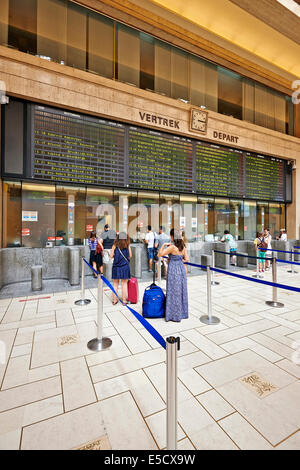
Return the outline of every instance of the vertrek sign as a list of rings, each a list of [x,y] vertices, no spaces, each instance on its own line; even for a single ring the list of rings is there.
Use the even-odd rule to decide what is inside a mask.
[[[179,124],[179,120],[175,120],[162,117],[156,114],[148,113],[143,112],[139,111],[139,116],[142,122],[150,123],[158,125],[164,127],[176,129],[180,130]]]

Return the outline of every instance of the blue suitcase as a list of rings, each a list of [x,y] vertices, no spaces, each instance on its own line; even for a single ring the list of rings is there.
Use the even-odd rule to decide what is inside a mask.
[[[165,317],[165,307],[166,299],[165,295],[163,291],[160,287],[155,284],[153,284],[146,288],[144,293],[143,300],[142,309],[144,318],[161,318]]]

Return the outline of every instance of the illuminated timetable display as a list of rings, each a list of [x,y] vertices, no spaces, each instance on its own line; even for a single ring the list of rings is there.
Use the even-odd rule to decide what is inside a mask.
[[[263,156],[212,143],[176,136],[171,134],[128,125],[40,105],[28,104],[29,113],[28,124],[31,137],[31,147],[27,154],[26,176],[42,181],[105,186],[176,192],[222,197],[255,199],[282,202],[286,201],[286,187],[291,192],[291,174],[286,161],[268,156]]]
[[[129,127],[129,186],[146,189],[157,189],[182,192],[192,192],[193,188],[193,145],[192,140],[164,134],[157,132],[139,129],[134,127]]]
[[[197,142],[196,147],[196,191],[203,194],[223,196],[244,197],[244,165],[243,152],[236,150],[216,145]]]
[[[111,184],[124,186],[124,153],[125,129],[123,125],[77,114],[34,105],[33,112],[32,154],[33,158],[32,167],[33,177],[52,181],[92,184]]]
[[[251,153],[245,153],[246,169],[246,174],[245,197],[250,198],[258,199],[258,198],[276,201],[285,201],[285,166],[284,161],[276,158],[250,154]]]

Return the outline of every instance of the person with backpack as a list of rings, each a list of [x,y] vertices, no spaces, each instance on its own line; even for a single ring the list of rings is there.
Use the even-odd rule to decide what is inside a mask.
[[[165,315],[166,321],[170,321],[179,322],[183,319],[188,318],[188,303],[187,280],[184,261],[189,261],[186,248],[180,233],[179,231],[172,229],[170,232],[171,243],[163,243],[163,244],[158,253],[158,257],[168,256],[169,260],[167,276],[166,303],[166,311]]]
[[[130,245],[130,239],[128,235],[124,232],[120,232],[117,236],[111,250],[110,256],[113,260],[112,272],[113,286],[115,291],[118,292],[119,281],[121,280],[122,292],[122,302],[127,305],[127,281],[131,278],[129,261],[132,256],[132,253]],[[118,299],[114,293],[112,304],[114,305],[118,303]]]
[[[92,265],[95,271],[99,272],[99,269],[101,274],[103,273],[103,259],[102,255],[103,251],[103,246],[101,240],[98,239],[96,234],[97,233],[92,231],[88,240],[88,244],[90,249],[90,265]],[[95,272],[93,272],[93,276],[97,279],[97,276]]]
[[[255,238],[254,243],[256,246],[257,250],[257,254],[259,257],[259,272],[264,272],[265,270],[265,262],[266,250],[268,246],[267,242],[265,241],[264,236],[262,232],[258,232],[256,239]]]
[[[270,233],[270,229],[269,228],[265,228],[264,231],[264,235],[263,233],[264,240],[267,244],[268,252],[267,250],[266,253],[266,270],[269,270],[270,268],[270,258],[272,258],[272,251],[268,251],[271,250],[272,249],[271,240],[272,242],[272,237]]]
[[[236,241],[233,236],[232,236],[228,230],[225,230],[224,232],[224,236],[222,237],[221,242],[228,243],[230,254],[231,265],[235,266],[236,264],[236,257],[237,245]]]

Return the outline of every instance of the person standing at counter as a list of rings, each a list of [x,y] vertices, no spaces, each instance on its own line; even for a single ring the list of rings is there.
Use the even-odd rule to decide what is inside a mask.
[[[100,240],[96,237],[96,232],[91,232],[90,236],[88,240],[88,244],[90,248],[90,263],[93,267],[95,271],[99,272],[99,267],[101,275],[103,272],[103,258],[102,260],[103,246]],[[93,275],[96,279],[97,276],[95,272],[94,271]]]
[[[269,228],[265,228],[264,231],[264,239],[267,244],[267,247],[268,251],[266,251],[266,270],[269,270],[270,268],[270,258],[272,258],[272,251],[269,250],[272,250],[272,244],[271,246],[272,237],[270,233],[270,229]]]
[[[100,240],[103,246],[103,263],[107,264],[109,263],[111,250],[113,246],[114,242],[116,238],[116,232],[113,230],[111,230],[109,224],[104,225],[104,231],[102,232],[100,236]]]
[[[117,236],[110,253],[110,258],[113,259],[112,273],[113,285],[115,292],[118,292],[119,281],[121,280],[122,292],[122,300],[123,304],[127,304],[127,283],[131,276],[130,271],[130,258],[132,257],[132,253],[130,245],[130,239],[128,235],[124,232],[120,232]],[[112,303],[114,305],[119,301],[115,294],[113,294],[113,299]]]

